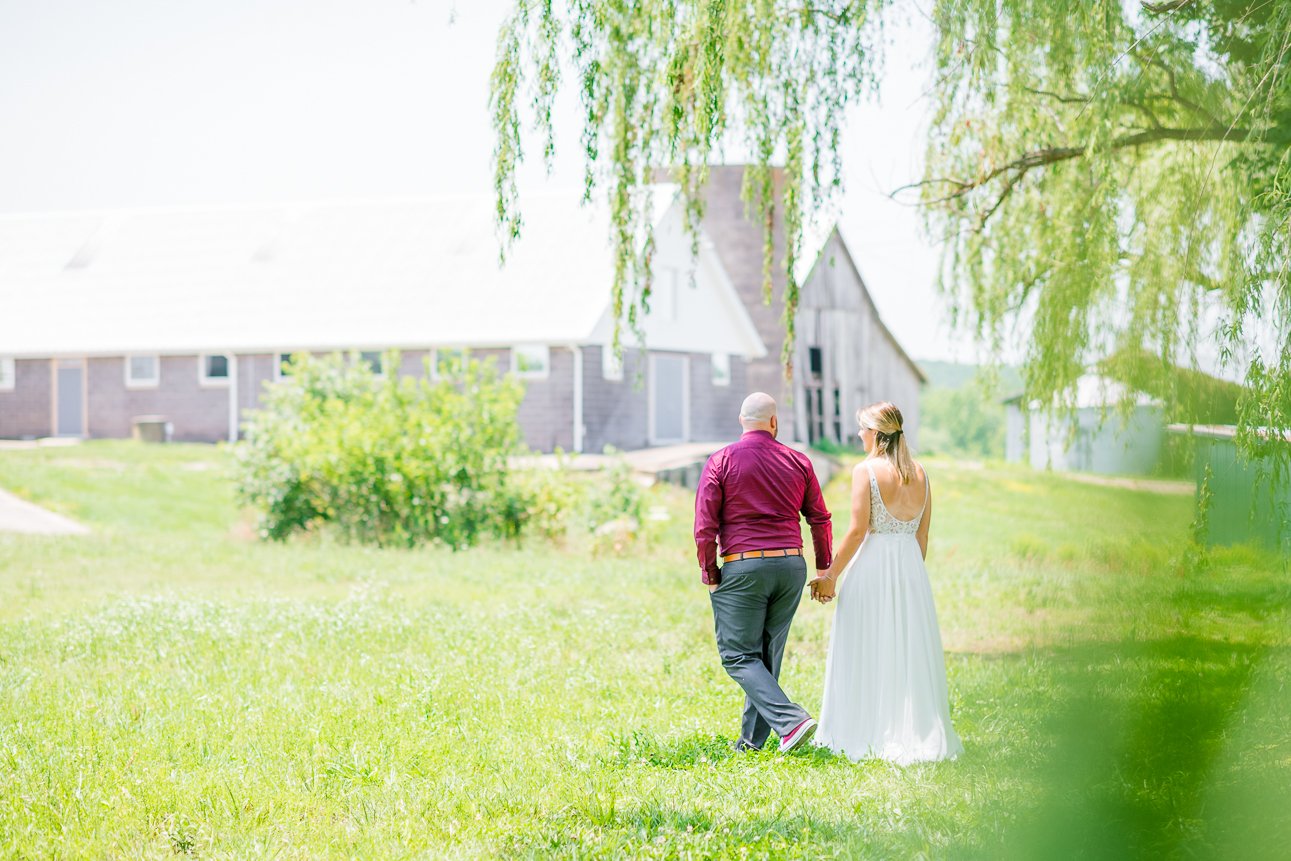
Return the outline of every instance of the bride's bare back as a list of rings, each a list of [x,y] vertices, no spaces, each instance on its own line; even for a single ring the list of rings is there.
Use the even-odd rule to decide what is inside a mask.
[[[923,467],[916,462],[914,466],[914,475],[909,483],[901,484],[897,469],[883,457],[876,457],[869,460],[879,487],[884,505],[891,514],[898,519],[908,521],[918,517],[925,508],[927,484]]]

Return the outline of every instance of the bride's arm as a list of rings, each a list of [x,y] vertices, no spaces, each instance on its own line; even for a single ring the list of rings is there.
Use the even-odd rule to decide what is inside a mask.
[[[932,511],[932,499],[930,482],[926,484],[927,498],[922,518],[916,534],[917,540],[920,547],[923,558],[926,560]]]
[[[870,515],[869,473],[861,463],[854,468],[852,479],[850,523],[847,530],[836,547],[830,568],[822,575],[830,581],[825,587],[826,597],[832,596],[833,584],[845,569],[861,545],[868,531]]]

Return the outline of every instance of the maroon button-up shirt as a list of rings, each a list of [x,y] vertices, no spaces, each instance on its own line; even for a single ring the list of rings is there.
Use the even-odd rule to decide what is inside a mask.
[[[697,488],[694,531],[702,582],[711,585],[721,582],[717,561],[719,540],[722,555],[755,550],[802,548],[799,514],[804,515],[811,529],[817,569],[828,568],[832,559],[832,537],[831,516],[825,504],[809,457],[775,440],[769,431],[756,430],[745,432],[740,440],[714,453],[707,462]]]

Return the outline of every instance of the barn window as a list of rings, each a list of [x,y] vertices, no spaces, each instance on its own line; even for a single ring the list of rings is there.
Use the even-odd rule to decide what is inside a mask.
[[[809,370],[811,375],[816,378],[822,377],[823,371],[823,360],[822,349],[819,347],[810,347],[808,352],[809,358]]]
[[[15,362],[14,358],[8,357],[0,357],[0,391],[13,391],[16,383]]]
[[[514,348],[512,352],[512,369],[519,378],[544,378],[548,376],[549,368],[549,348],[544,345],[521,345]]]
[[[839,387],[835,386],[833,389],[833,426],[834,430],[833,439],[836,442],[841,442],[843,438],[842,424],[841,393]]]
[[[274,377],[275,381],[280,381],[290,377],[292,372],[293,354],[288,352],[277,353],[274,368]]]
[[[731,382],[731,375],[730,358],[729,354],[722,353],[712,355],[712,374],[711,381],[713,386],[729,386]]]
[[[359,355],[359,363],[366,366],[370,370],[374,376],[381,377],[385,374],[383,354],[379,351],[362,351]]]
[[[227,385],[230,377],[230,362],[228,354],[205,354],[200,357],[200,382],[204,385]]]
[[[432,365],[434,373],[434,378],[439,379],[452,375],[457,372],[466,361],[467,355],[465,350],[457,349],[435,349]]]
[[[137,355],[126,357],[125,362],[125,383],[128,388],[143,388],[154,387],[159,384],[159,357],[155,355]]]

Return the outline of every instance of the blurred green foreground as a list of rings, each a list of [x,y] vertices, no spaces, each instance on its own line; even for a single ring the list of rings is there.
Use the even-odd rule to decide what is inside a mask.
[[[901,769],[828,756],[731,755],[740,700],[715,657],[708,604],[694,569],[689,495],[666,487],[651,491],[653,533],[614,556],[536,541],[461,551],[375,549],[344,545],[318,533],[277,545],[256,541],[250,516],[236,510],[223,449],[110,443],[0,453],[0,486],[87,523],[91,537],[0,536],[0,856],[18,858],[326,857],[807,858],[907,857],[1286,858],[1291,842],[1291,580],[1286,560],[1240,548],[1200,555],[1188,545],[1192,497],[1073,481],[1003,466],[929,460],[937,504],[929,560],[948,659],[952,712],[968,753],[957,762]],[[804,602],[788,646],[784,687],[811,709],[818,708],[832,609]],[[828,492],[838,531],[845,527],[847,487],[836,480]]]

